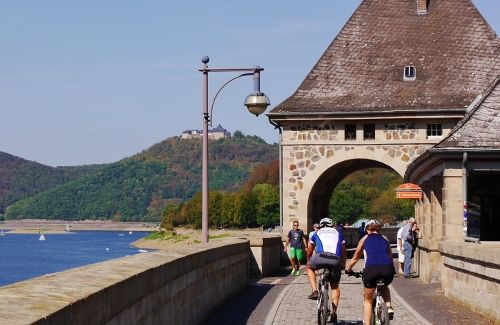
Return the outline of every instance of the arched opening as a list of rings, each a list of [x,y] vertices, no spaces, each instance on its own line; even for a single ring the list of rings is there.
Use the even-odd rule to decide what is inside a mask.
[[[341,162],[330,167],[318,177],[311,190],[308,200],[308,229],[312,228],[312,223],[316,222],[322,218],[328,216],[338,220],[337,216],[330,210],[330,201],[335,190],[344,179],[355,172],[373,168],[384,169],[388,172],[393,172],[395,177],[399,179],[403,183],[403,178],[391,167],[381,162],[367,159],[352,159]],[[379,220],[381,216],[373,216]]]

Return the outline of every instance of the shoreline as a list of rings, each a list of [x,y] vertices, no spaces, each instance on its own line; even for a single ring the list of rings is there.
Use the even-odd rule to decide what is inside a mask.
[[[201,245],[205,245],[202,241],[202,234],[201,229],[196,229],[180,227],[176,227],[172,232],[167,232],[167,237],[152,239],[141,238],[130,244],[135,247],[143,249],[161,250],[170,249],[193,247]],[[209,240],[210,242],[219,241],[229,238],[240,238],[261,237],[265,237],[270,234],[266,231],[262,231],[262,228],[232,229],[210,229]]]
[[[19,220],[8,220],[0,222],[0,229],[2,229],[5,234],[10,233],[39,233],[40,231],[46,234],[69,234],[73,231],[89,230],[94,231],[154,231],[159,229],[159,223],[149,222],[118,222],[106,220],[105,221],[95,220],[72,221],[44,219],[23,219]]]
[[[68,235],[72,234],[76,231],[120,231],[124,232],[145,231],[151,232],[159,230],[159,223],[149,222],[116,222],[108,220],[103,221],[97,220],[72,221],[45,219],[22,219],[20,220],[9,220],[0,222],[0,229],[5,235],[9,234],[39,234],[40,232],[44,234]],[[177,227],[167,237],[152,239],[146,239],[143,237],[129,244],[139,249],[148,249],[157,250],[172,249],[202,245],[202,238],[201,229],[196,229],[181,227]],[[267,236],[268,232],[258,228],[234,229],[229,228],[225,229],[210,229],[210,241],[218,241],[228,237],[252,237]]]

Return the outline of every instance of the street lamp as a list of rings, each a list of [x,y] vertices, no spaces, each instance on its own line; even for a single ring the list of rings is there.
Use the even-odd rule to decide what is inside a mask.
[[[203,158],[202,167],[202,238],[204,243],[208,243],[208,126],[211,121],[211,117],[215,101],[218,95],[223,88],[232,81],[241,77],[246,76],[253,75],[254,83],[254,91],[246,97],[244,104],[251,113],[257,116],[263,113],[270,104],[268,97],[260,91],[260,72],[265,70],[258,66],[251,68],[208,68],[207,64],[209,61],[209,56],[204,56],[201,60],[203,64],[203,68],[198,70],[203,73],[203,135],[202,154]],[[214,97],[211,107],[210,114],[208,108],[208,72],[246,72],[231,79],[221,86]]]

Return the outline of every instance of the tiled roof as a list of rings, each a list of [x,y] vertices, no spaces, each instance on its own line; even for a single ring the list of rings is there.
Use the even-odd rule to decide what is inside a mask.
[[[486,91],[483,95],[483,98],[457,126],[452,131],[447,138],[442,141],[433,148],[440,149],[496,149],[500,149],[500,77],[498,77],[491,86]]]
[[[417,0],[364,0],[293,95],[272,110],[269,115],[280,114],[366,112],[432,109],[465,109],[500,71],[500,41],[492,29],[469,0],[429,0],[428,14],[417,15]],[[406,65],[416,66],[416,81],[403,81],[403,72]]]

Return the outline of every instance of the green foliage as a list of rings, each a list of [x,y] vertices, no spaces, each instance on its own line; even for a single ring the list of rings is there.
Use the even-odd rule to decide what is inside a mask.
[[[252,191],[257,199],[257,204],[256,211],[257,215],[256,220],[257,224],[266,227],[274,226],[279,224],[280,222],[279,218],[280,214],[279,207],[280,209],[279,200],[279,189],[275,186],[268,184],[256,184]]]
[[[157,221],[165,217],[165,225],[190,223],[195,227],[201,227],[201,197],[194,196],[193,202],[186,202],[174,216],[172,206],[165,215],[165,209],[171,201],[184,201],[192,197],[201,187],[201,143],[200,139],[184,140],[174,136],[134,156],[92,171],[82,178],[52,188],[35,196],[16,202],[7,209],[6,218],[50,218],[71,220],[92,219],[110,219],[125,221]],[[259,138],[251,135],[237,138],[227,138],[209,142],[210,163],[209,167],[210,189],[231,190],[242,186],[252,167],[265,161],[269,161],[276,157],[278,145],[269,145]],[[210,206],[217,206],[219,199],[214,198]]]
[[[237,138],[241,138],[245,136],[243,134],[240,130],[237,130],[233,133],[233,137]]]
[[[188,225],[201,229],[201,143],[200,139],[184,140],[174,136],[130,158],[111,164],[96,166],[60,167],[54,168],[31,162],[0,152],[0,215],[5,211],[5,219],[24,218],[48,218],[72,220],[91,219],[111,219],[121,221],[153,221],[162,220],[162,227],[168,231],[179,225]],[[269,227],[279,224],[279,202],[277,145],[268,145],[260,138],[253,136],[245,136],[238,130],[233,137],[209,142],[209,170],[210,184],[209,203],[210,227]],[[413,216],[413,201],[396,199],[394,190],[403,180],[394,172],[381,169],[368,169],[351,174],[340,183],[332,194],[329,207],[331,215],[335,220],[350,223],[362,218],[376,218],[385,223]]]
[[[79,178],[103,166],[104,165],[94,165],[67,167],[51,167],[31,161],[29,161],[0,151],[0,214],[2,214],[8,206],[15,202],[54,187]]]
[[[395,188],[402,183],[402,179],[396,172],[378,168],[373,168],[356,172],[350,175],[340,182],[333,193],[330,201],[329,210],[334,220],[348,223],[352,223],[360,219],[377,219],[384,223],[393,223],[399,220],[406,219],[413,216],[414,212],[413,208],[414,202],[410,200],[395,199]]]
[[[144,238],[147,240],[163,240],[175,242],[185,241],[185,240],[189,239],[189,236],[185,235],[180,235],[178,234],[174,231],[156,231],[149,234],[149,235]]]
[[[226,234],[210,235],[209,234],[209,239],[217,239],[224,238],[229,236],[229,234],[225,233]]]

